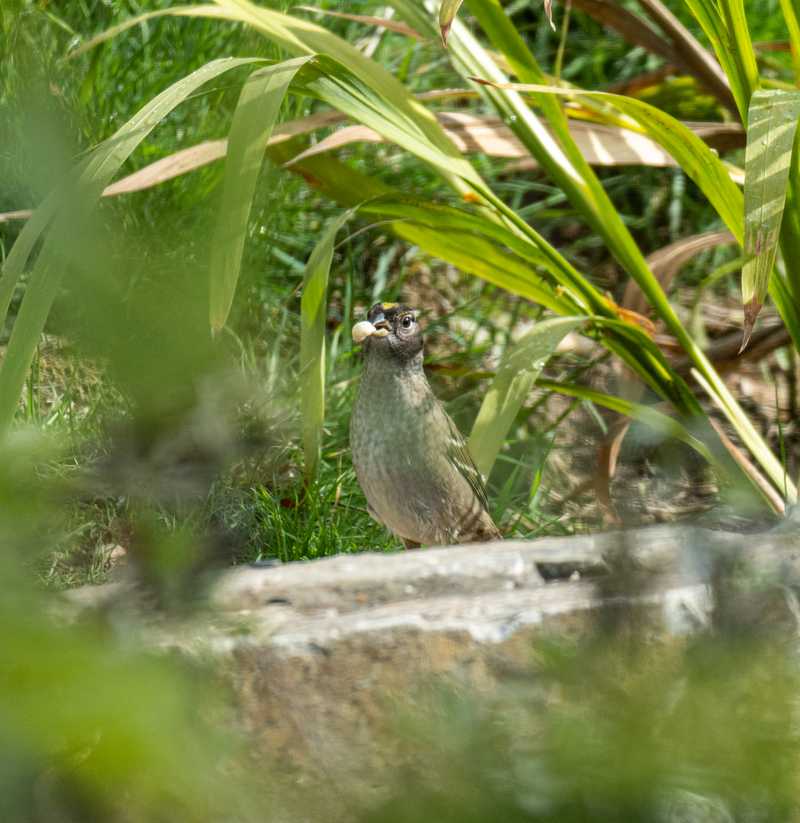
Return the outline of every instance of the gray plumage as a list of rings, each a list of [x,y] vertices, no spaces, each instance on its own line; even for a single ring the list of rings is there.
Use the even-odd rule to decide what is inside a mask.
[[[354,326],[354,338],[362,336],[360,327],[364,327],[364,368],[351,420],[351,449],[356,474],[373,516],[408,544],[434,545],[497,539],[501,536],[489,513],[483,481],[468,452],[461,434],[432,391],[423,370],[422,335],[410,307],[394,304],[377,304],[370,310],[369,321]]]

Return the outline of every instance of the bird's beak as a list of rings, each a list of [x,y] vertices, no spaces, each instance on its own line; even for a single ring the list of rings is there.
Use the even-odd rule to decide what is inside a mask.
[[[352,332],[352,338],[354,343],[358,345],[364,342],[368,337],[386,337],[389,333],[389,324],[382,315],[379,315],[374,324],[368,321],[362,321],[354,325]]]

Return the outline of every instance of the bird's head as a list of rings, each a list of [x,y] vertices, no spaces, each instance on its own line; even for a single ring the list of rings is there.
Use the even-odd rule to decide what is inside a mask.
[[[423,336],[416,318],[416,311],[407,305],[395,303],[376,303],[369,311],[367,320],[356,323],[352,330],[352,336],[355,344],[363,344],[367,356],[382,355],[403,362],[413,361],[423,349]]]

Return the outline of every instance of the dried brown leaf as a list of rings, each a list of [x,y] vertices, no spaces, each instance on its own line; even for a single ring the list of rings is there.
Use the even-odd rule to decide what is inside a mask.
[[[300,5],[295,7],[297,9],[326,16],[339,18],[361,23],[368,25],[386,29],[409,37],[418,40],[423,40],[422,35],[406,24],[390,19],[381,17],[340,12],[304,5]]]

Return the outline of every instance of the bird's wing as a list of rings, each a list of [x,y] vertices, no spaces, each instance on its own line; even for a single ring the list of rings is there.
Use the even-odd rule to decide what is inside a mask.
[[[448,425],[449,433],[448,456],[460,473],[466,480],[485,510],[490,509],[484,481],[469,452],[465,441],[458,428],[450,416],[442,409],[444,415]]]

